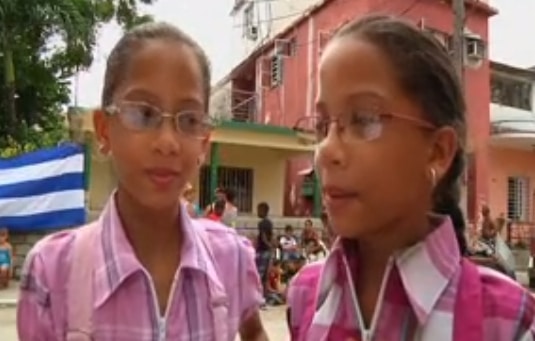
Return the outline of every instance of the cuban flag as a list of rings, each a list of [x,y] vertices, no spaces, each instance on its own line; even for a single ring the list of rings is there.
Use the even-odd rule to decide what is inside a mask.
[[[6,227],[12,231],[39,231],[72,227],[83,224],[86,216],[85,202],[84,150],[82,146],[71,144],[54,148],[44,149],[7,159],[0,159],[0,227]]]

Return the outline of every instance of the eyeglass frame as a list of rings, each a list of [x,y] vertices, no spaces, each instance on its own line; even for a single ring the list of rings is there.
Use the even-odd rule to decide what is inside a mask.
[[[179,111],[174,114],[166,112],[157,106],[143,101],[135,101],[123,100],[109,105],[103,108],[103,112],[109,116],[119,117],[122,112],[120,107],[123,105],[145,106],[156,110],[159,114],[161,118],[157,126],[144,129],[138,129],[132,128],[123,123],[121,119],[121,124],[130,131],[137,133],[146,133],[160,129],[166,117],[174,123],[172,126],[176,132],[182,134],[202,140],[208,137],[213,129],[217,126],[218,122],[211,117],[207,112],[201,111],[203,119],[202,122],[207,128],[207,133],[200,136],[193,136],[179,128],[178,119],[182,114],[193,112],[197,110],[187,110]]]
[[[378,121],[381,125],[381,131],[377,137],[373,138],[360,138],[364,141],[369,142],[380,139],[383,133],[382,130],[384,121],[388,120],[397,119],[405,121],[410,123],[420,128],[428,130],[436,130],[438,127],[428,121],[403,114],[392,112],[381,112],[372,114],[378,118]],[[343,128],[339,123],[342,117],[331,118],[325,118],[320,115],[316,115],[304,116],[300,117],[297,121],[293,128],[294,131],[302,133],[310,132],[305,129],[299,128],[299,123],[303,121],[308,120],[315,118],[327,121],[327,129],[330,129],[333,123],[336,123],[336,126],[338,129]],[[326,134],[321,140],[317,137],[319,136],[317,129],[313,131],[316,139],[317,144],[321,143],[327,136]]]

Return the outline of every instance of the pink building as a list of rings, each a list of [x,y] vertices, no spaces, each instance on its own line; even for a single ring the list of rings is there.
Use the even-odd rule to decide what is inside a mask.
[[[520,237],[529,238],[529,228],[534,220],[535,204],[535,117],[533,85],[535,81],[535,71],[531,69],[523,69],[493,62],[491,66],[491,102],[490,109],[491,131],[491,147],[489,153],[489,186],[490,196],[488,202],[492,212],[496,215],[502,215],[515,223]]]
[[[338,0],[324,0],[313,6],[281,33],[258,48],[229,74],[223,83],[230,83],[232,90],[233,116],[235,120],[247,121],[270,125],[294,126],[298,118],[313,112],[316,93],[316,66],[323,47],[334,30],[351,19],[370,12],[376,12],[403,16],[419,24],[422,28],[431,32],[446,45],[450,45],[453,26],[453,17],[450,2],[437,0],[418,1],[410,0],[385,1],[367,0],[358,1]],[[486,44],[488,40],[488,19],[497,12],[482,1],[467,0],[467,14],[465,43],[466,61],[465,83],[469,109],[469,132],[470,166],[465,185],[468,214],[473,218],[478,206],[489,199],[489,135],[490,69],[486,53]],[[318,195],[314,196],[314,177],[311,171],[311,158],[289,160],[287,168],[287,183],[284,200],[285,215],[293,215],[319,211]]]

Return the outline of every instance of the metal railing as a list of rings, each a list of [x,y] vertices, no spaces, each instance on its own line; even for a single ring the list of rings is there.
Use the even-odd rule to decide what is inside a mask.
[[[257,100],[258,96],[257,92],[237,89],[233,89],[231,83],[214,91],[211,98],[211,105],[212,115],[216,118],[222,120],[230,120],[240,122],[258,122],[258,102]]]

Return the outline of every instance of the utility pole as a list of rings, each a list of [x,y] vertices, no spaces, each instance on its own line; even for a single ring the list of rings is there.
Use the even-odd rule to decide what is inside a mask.
[[[465,45],[464,32],[466,19],[465,6],[465,0],[452,0],[453,24],[452,46],[453,50],[453,59],[457,72],[462,89],[464,94],[464,79]],[[471,197],[468,192],[475,192],[474,186],[466,181],[469,171],[467,167],[464,176],[465,178],[460,185],[460,191],[458,200],[465,217],[469,219],[475,217],[474,209],[469,201]],[[469,164],[468,167],[472,167],[474,166]],[[469,153],[472,151],[466,151]]]
[[[452,40],[453,50],[453,54],[454,62],[456,66],[461,83],[464,87],[464,62],[465,50],[464,31],[466,19],[465,6],[465,0],[452,0],[452,5],[454,20],[454,27]]]

